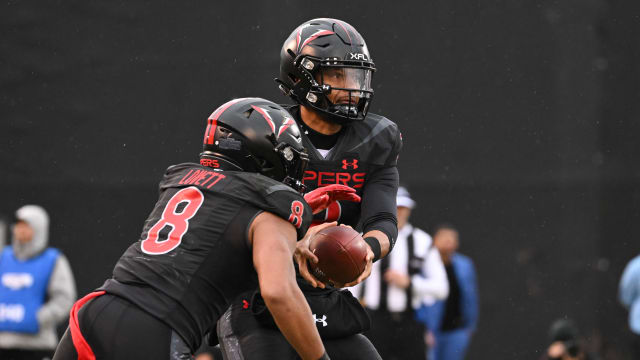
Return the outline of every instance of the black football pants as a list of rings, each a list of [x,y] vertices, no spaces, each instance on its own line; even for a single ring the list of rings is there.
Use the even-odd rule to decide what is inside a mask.
[[[425,330],[423,325],[415,320],[413,311],[398,313],[392,313],[385,311],[374,310],[369,312],[372,322],[372,326],[370,330],[365,333],[378,350],[381,356],[386,360],[425,359],[427,350],[424,337]]]
[[[145,359],[166,360],[191,359],[190,351],[184,342],[170,327],[126,300],[110,294],[105,294],[92,300],[80,309],[78,314],[80,327],[82,334],[99,360],[141,360]],[[53,359],[58,360],[78,360],[78,355],[72,341],[71,334],[68,327],[59,344]]]
[[[296,352],[279,330],[260,325],[250,311],[238,311],[238,305],[232,305],[218,321],[217,331],[224,360],[294,360],[299,358]],[[373,360],[382,359],[370,341],[360,333],[342,338],[332,339],[322,339],[325,349],[331,360]],[[232,328],[232,316],[234,325]]]

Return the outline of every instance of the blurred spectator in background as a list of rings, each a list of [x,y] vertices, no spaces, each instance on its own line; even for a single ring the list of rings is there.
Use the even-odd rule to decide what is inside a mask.
[[[448,290],[446,273],[438,251],[432,247],[432,239],[428,234],[408,223],[411,212],[415,205],[408,192],[404,187],[399,187],[396,200],[397,204],[398,236],[394,249],[388,256],[373,264],[372,273],[366,281],[353,289],[354,295],[361,298],[372,319],[372,328],[365,334],[372,342],[384,360],[402,359],[423,359],[426,351],[423,325],[415,319],[415,309],[421,305],[424,297],[428,296],[438,299],[446,298]]]
[[[75,282],[68,261],[57,249],[47,248],[49,227],[49,217],[42,207],[34,205],[26,205],[16,211],[17,221],[13,227],[13,236],[11,245],[4,248],[0,254],[0,360],[25,359],[51,359],[58,341],[56,326],[66,318],[76,297]]]
[[[0,215],[0,250],[5,246],[7,242],[8,232],[8,226],[9,222],[7,220],[4,216]]]
[[[439,251],[444,263],[449,284],[449,294],[446,301],[427,301],[425,306],[419,309],[417,316],[427,327],[426,341],[429,347],[429,360],[452,360],[463,359],[467,348],[470,342],[477,323],[478,313],[478,300],[476,274],[472,260],[457,252],[459,245],[459,233],[452,225],[444,224],[436,227],[434,231],[434,245]]]
[[[632,345],[635,359],[640,359],[640,256],[637,256],[628,263],[623,272],[619,286],[619,300],[629,311],[628,325],[633,335]]]
[[[579,337],[579,333],[578,329],[571,319],[559,319],[553,322],[549,330],[549,336],[550,344],[545,353],[540,360],[597,360],[599,357],[592,354],[588,354],[585,350],[583,342]]]

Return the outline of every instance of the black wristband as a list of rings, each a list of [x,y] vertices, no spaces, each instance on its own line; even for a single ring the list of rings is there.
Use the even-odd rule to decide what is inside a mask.
[[[317,359],[320,360],[330,360],[330,359],[326,351],[325,351],[321,358]]]
[[[381,256],[381,247],[379,242],[377,238],[372,236],[364,238],[364,241],[370,246],[373,253],[374,253],[374,257],[373,262],[375,262],[379,260]]]

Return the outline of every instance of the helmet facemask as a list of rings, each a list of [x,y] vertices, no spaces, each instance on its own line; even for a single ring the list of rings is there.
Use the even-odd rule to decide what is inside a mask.
[[[320,81],[320,85],[324,93],[328,106],[327,110],[334,115],[343,116],[349,119],[360,120],[359,115],[363,120],[366,115],[370,101],[373,95],[373,90],[371,86],[372,70],[360,67],[347,65],[337,66],[323,62],[318,72],[317,77]]]
[[[309,160],[308,155],[305,150],[301,151],[296,150],[295,148],[281,141],[274,150],[279,156],[284,166],[285,173],[282,182],[303,194],[306,190],[306,186],[302,184],[302,179]]]

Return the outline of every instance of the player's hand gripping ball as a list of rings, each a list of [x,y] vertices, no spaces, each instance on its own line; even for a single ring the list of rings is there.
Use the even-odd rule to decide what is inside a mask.
[[[309,267],[313,275],[319,280],[325,283],[330,283],[337,287],[355,281],[366,268],[367,245],[358,232],[347,226],[331,226],[318,231],[310,240],[309,250],[318,257],[318,263],[309,262]]]

